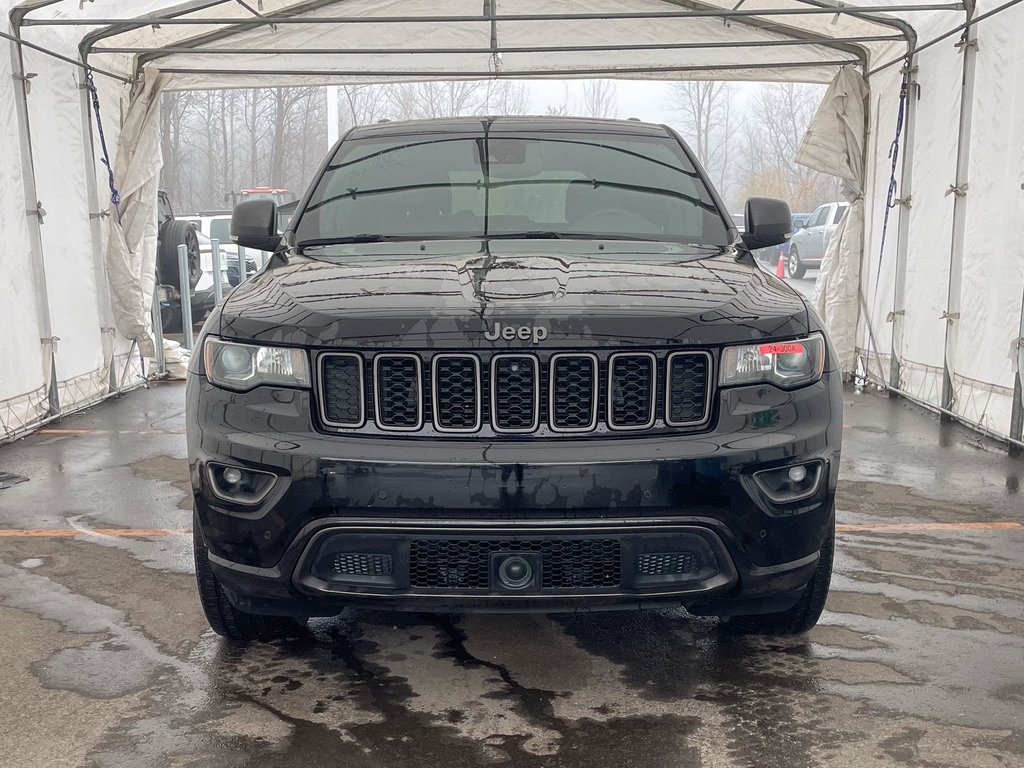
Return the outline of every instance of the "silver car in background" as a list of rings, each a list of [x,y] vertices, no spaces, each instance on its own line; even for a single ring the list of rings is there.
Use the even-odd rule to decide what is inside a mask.
[[[834,231],[842,221],[849,207],[848,203],[840,202],[822,204],[816,209],[805,227],[795,232],[791,239],[786,265],[788,277],[802,278],[807,270],[820,268],[824,255]]]

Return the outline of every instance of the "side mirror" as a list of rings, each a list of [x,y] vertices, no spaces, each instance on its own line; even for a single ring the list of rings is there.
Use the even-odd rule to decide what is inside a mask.
[[[277,232],[277,224],[276,205],[272,200],[261,199],[242,202],[235,207],[231,219],[230,231],[231,241],[241,247],[272,252],[276,251],[281,242],[281,237]]]
[[[750,251],[778,245],[786,242],[792,233],[792,216],[788,204],[781,200],[771,198],[753,197],[746,202],[746,227],[741,239]]]

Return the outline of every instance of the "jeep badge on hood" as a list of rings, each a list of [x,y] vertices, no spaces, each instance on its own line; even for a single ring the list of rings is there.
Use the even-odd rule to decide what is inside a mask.
[[[542,326],[523,325],[516,328],[512,326],[504,326],[499,322],[494,325],[493,330],[486,330],[484,334],[485,338],[490,341],[495,341],[501,338],[507,340],[512,340],[517,338],[524,341],[531,341],[534,345],[547,338],[548,334],[548,330]]]

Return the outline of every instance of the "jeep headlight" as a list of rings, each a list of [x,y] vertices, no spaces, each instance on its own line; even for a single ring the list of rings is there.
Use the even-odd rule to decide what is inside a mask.
[[[309,366],[305,351],[301,349],[252,345],[225,341],[214,337],[206,337],[204,344],[204,359],[206,376],[217,386],[238,391],[244,391],[265,384],[308,388],[310,381]]]
[[[731,346],[724,348],[720,370],[720,386],[728,386],[761,383],[767,383],[789,390],[810,384],[819,380],[823,372],[825,357],[825,344],[822,334],[813,334],[807,338],[788,341]]]

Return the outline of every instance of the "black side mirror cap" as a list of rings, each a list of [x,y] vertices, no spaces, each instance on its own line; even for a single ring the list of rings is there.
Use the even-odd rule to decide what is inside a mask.
[[[277,231],[277,218],[276,205],[272,200],[258,199],[239,203],[234,209],[231,220],[230,233],[232,242],[241,247],[273,252],[277,250],[281,243],[281,237]]]
[[[786,242],[792,234],[792,216],[788,204],[781,200],[770,198],[754,197],[747,200],[745,210],[745,231],[742,235],[742,239],[747,248],[751,250],[775,246]]]

